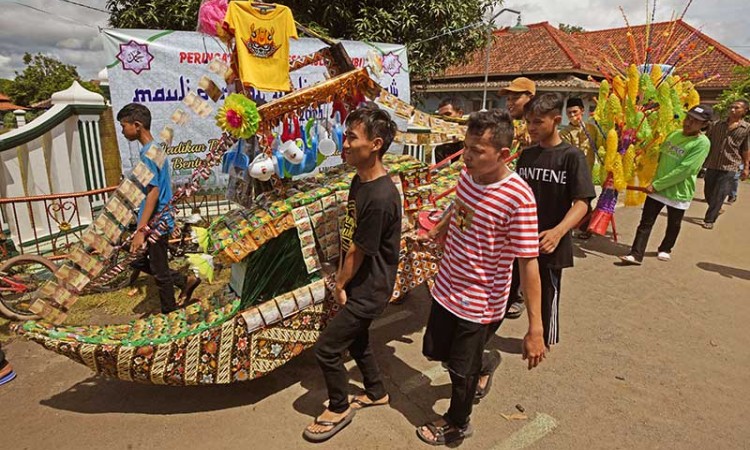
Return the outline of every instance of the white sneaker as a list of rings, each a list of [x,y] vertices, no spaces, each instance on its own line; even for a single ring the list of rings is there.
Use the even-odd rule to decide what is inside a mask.
[[[634,256],[630,255],[624,255],[626,256],[621,256],[620,259],[623,263],[630,265],[641,265],[642,263],[636,259],[635,258]]]
[[[671,260],[671,256],[669,253],[663,252],[659,252],[657,256],[657,259],[661,261],[665,261],[666,262]]]

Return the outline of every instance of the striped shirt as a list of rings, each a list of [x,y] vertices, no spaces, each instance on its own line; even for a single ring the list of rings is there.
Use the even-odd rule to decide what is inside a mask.
[[[743,159],[743,155],[750,150],[750,123],[740,120],[737,126],[730,130],[727,120],[722,120],[714,124],[710,129],[707,134],[711,144],[709,155],[704,163],[704,167],[710,169],[733,172],[739,172]]]
[[[513,258],[537,258],[539,246],[536,205],[533,193],[528,185],[515,172],[497,183],[486,185],[476,184],[464,168],[459,180],[444,252],[432,292],[434,299],[453,314],[467,321],[485,324],[503,319],[511,283]]]

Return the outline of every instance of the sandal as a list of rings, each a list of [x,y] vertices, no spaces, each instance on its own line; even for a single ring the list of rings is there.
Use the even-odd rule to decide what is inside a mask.
[[[179,298],[178,296],[178,301],[182,306],[186,306],[191,301],[192,295],[194,291],[201,283],[201,279],[196,276],[192,283],[187,283],[184,291],[180,293]]]
[[[313,432],[306,428],[303,433],[303,437],[308,441],[316,443],[323,442],[329,439],[335,435],[349,424],[350,424],[356,412],[353,408],[347,415],[337,422],[319,420],[316,416],[314,424],[320,425],[328,427],[332,427],[331,429],[323,432]]]
[[[360,399],[356,397],[352,397],[350,401],[350,407],[354,410],[364,409],[364,408],[389,405],[390,399],[388,393],[383,398],[386,400],[381,402],[382,398],[376,401],[370,401],[369,403],[365,402]]]
[[[436,446],[441,445],[448,445],[465,439],[473,435],[473,429],[470,423],[462,428],[457,427],[450,424],[446,421],[445,425],[439,426],[434,423],[428,423],[416,429],[416,432],[419,438],[425,443]],[[427,437],[422,429],[424,427],[428,428],[434,438],[431,439]]]
[[[480,372],[480,376],[489,376],[486,384],[484,388],[480,388],[477,384],[475,395],[475,400],[480,400],[487,396],[490,392],[494,375],[502,360],[501,353],[496,350],[489,355],[492,359],[489,363],[488,367],[484,370]]]

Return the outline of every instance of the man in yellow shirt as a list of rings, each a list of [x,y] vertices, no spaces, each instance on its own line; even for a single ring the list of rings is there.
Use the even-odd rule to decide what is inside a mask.
[[[573,146],[581,150],[586,156],[586,160],[590,171],[593,171],[597,150],[603,139],[595,124],[587,123],[583,120],[584,105],[582,99],[578,98],[569,98],[567,104],[566,113],[570,123],[560,130],[560,137]]]

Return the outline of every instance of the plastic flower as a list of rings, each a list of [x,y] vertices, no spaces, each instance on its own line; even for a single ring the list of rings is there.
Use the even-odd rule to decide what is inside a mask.
[[[235,137],[246,139],[254,135],[259,127],[260,117],[255,103],[243,95],[238,93],[233,93],[228,96],[216,116],[216,123],[222,130],[229,133]]]

